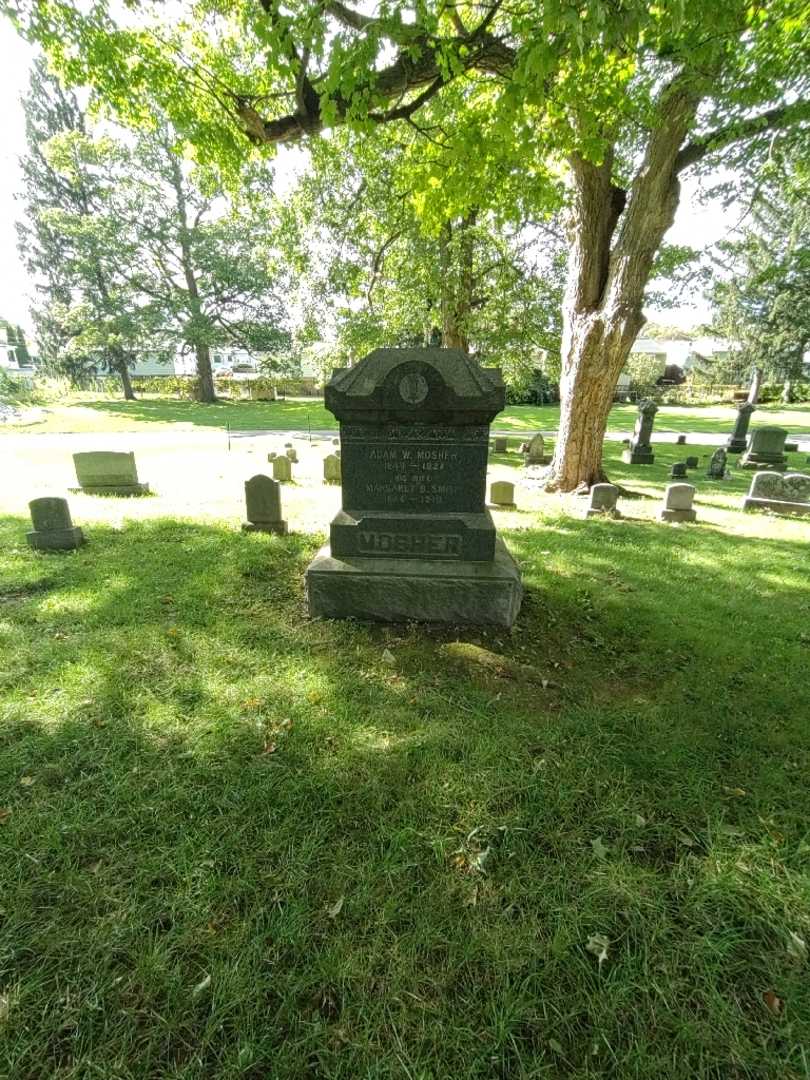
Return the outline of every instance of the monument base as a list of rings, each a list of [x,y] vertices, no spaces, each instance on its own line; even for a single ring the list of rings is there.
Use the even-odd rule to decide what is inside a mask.
[[[332,556],[328,545],[321,549],[305,572],[310,616],[334,619],[352,618],[393,623],[413,621],[432,623],[491,625],[507,628],[512,627],[520,608],[523,593],[520,572],[502,540],[497,537],[494,561],[480,562],[352,557],[337,558]]]
[[[288,530],[286,521],[281,520],[273,522],[255,522],[247,521],[242,524],[241,529],[244,532],[259,532],[286,535]]]
[[[660,509],[658,516],[660,521],[667,522],[693,522],[697,520],[697,512],[692,509]]]
[[[622,454],[622,461],[627,464],[637,465],[654,463],[654,453],[650,450],[635,450],[627,449]]]
[[[615,520],[621,519],[623,514],[617,509],[613,509],[607,508],[603,509],[599,508],[589,508],[586,509],[584,516],[586,519],[595,517],[600,518],[609,518]]]
[[[741,453],[746,449],[747,443],[746,438],[736,438],[732,436],[727,441],[725,448],[728,453],[737,454]]]
[[[782,455],[767,456],[762,454],[752,455],[750,454],[740,459],[739,466],[742,469],[754,471],[786,471],[788,464],[787,459]]]
[[[753,497],[748,496],[743,500],[743,511],[761,509],[776,513],[793,514],[803,516],[810,516],[810,503],[803,503]]]
[[[84,541],[81,527],[71,527],[71,528],[42,531],[30,531],[26,534],[29,545],[35,550],[70,550],[78,548]]]
[[[146,495],[150,493],[149,483],[138,483],[137,484],[119,485],[98,485],[70,488],[70,493],[81,493],[93,495],[108,495],[125,497]]]

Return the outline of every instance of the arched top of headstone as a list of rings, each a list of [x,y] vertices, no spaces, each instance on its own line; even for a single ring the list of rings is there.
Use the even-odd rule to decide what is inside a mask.
[[[645,416],[654,416],[658,410],[657,404],[651,399],[642,399],[638,405],[638,411]]]
[[[338,419],[364,422],[404,422],[489,423],[505,405],[505,392],[500,369],[482,367],[462,350],[434,348],[381,348],[373,351],[351,368],[336,370],[325,389],[325,405]]]

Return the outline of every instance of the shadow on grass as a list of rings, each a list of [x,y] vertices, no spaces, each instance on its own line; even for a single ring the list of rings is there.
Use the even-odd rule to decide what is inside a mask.
[[[228,426],[235,430],[281,430],[334,429],[338,425],[333,415],[326,411],[321,400],[273,402],[236,402],[222,401],[214,405],[180,400],[139,398],[133,402],[102,400],[80,403],[79,407],[93,409],[104,414],[132,419],[138,423],[184,423],[202,427],[224,428]]]
[[[561,517],[506,536],[524,570],[528,596],[515,633],[461,630],[461,637],[538,666],[553,681],[545,690],[456,670],[441,648],[457,631],[306,621],[301,577],[316,539],[248,536],[221,527],[164,520],[88,529],[87,548],[70,555],[36,556],[23,547],[24,520],[2,521],[0,791],[4,791],[0,987],[9,1012],[0,1033],[0,1058],[14,1077],[102,1075],[128,1077],[524,1077],[550,1075],[717,1077],[744,1060],[750,1075],[799,1075],[810,1001],[807,979],[786,957],[790,931],[810,925],[806,858],[808,681],[789,678],[807,662],[805,545],[638,524],[588,523]],[[772,987],[791,1005],[777,1023],[761,1002]],[[609,942],[604,965],[585,947],[592,934]]]

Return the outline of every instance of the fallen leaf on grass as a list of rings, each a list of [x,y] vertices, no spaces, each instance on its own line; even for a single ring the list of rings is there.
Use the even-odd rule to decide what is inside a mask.
[[[263,754],[273,754],[277,748],[277,744],[274,742],[265,742],[263,748]]]
[[[35,782],[35,778],[31,776],[26,775],[21,777],[19,781],[21,786],[28,787],[32,786]]]
[[[564,1055],[564,1049],[560,1042],[555,1039],[551,1038],[547,1041],[549,1046],[557,1055]]]
[[[586,944],[586,950],[596,955],[600,968],[603,962],[607,960],[608,956],[609,940],[602,934],[590,936]]]
[[[204,990],[211,984],[212,978],[210,974],[208,974],[193,988],[193,994],[196,995],[200,993]]]
[[[636,814],[635,819],[635,825],[640,828],[644,827],[646,824],[646,820],[641,814]]]
[[[789,934],[789,939],[787,951],[790,958],[800,963],[806,961],[808,953],[808,948],[804,939],[797,934],[791,931]]]
[[[7,808],[2,808],[0,811],[0,823],[5,823],[11,815],[11,810]]]
[[[771,1013],[776,1016],[780,1015],[782,1011],[784,1003],[771,989],[763,994],[763,1000],[766,1006]]]
[[[328,916],[333,919],[337,918],[341,913],[345,900],[345,894],[340,896],[334,904],[327,909]]]
[[[731,788],[727,787],[723,787],[723,792],[729,796],[738,797],[745,797],[747,793],[744,789],[737,787]]]
[[[679,842],[685,846],[690,848],[695,845],[695,841],[687,834],[681,830],[676,833],[676,837]]]
[[[608,849],[602,841],[602,837],[598,837],[590,842],[595,856],[599,859],[605,859],[608,853]]]

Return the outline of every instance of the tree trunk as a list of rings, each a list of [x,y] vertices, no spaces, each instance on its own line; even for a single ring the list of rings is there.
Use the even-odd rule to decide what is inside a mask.
[[[695,114],[699,98],[676,78],[661,94],[662,125],[651,132],[645,153],[627,193],[612,182],[613,152],[609,147],[598,165],[573,154],[571,161],[571,203],[568,224],[570,246],[563,312],[560,425],[554,455],[545,481],[549,490],[574,491],[606,480],[602,464],[603,442],[617,381],[644,320],[642,306],[655,255],[674,218],[679,199],[676,157]]]
[[[136,396],[133,389],[130,376],[127,358],[125,354],[116,350],[113,361],[113,365],[121,380],[124,398],[126,400],[136,400]]]
[[[208,403],[216,403],[217,400],[215,390],[210,355],[210,347],[204,343],[198,343],[195,348],[198,390],[198,397],[201,402]]]
[[[477,218],[477,210],[471,210],[459,223],[455,230],[449,221],[443,228],[440,237],[442,344],[443,348],[458,348],[468,351],[469,341],[467,324],[472,307],[474,243],[474,229]]]

